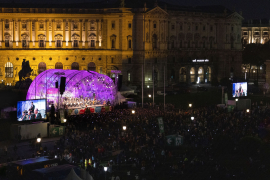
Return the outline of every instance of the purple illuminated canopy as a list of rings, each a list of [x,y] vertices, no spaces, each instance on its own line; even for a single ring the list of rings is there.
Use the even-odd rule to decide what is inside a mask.
[[[66,77],[65,90],[62,96],[62,102],[67,101],[67,99],[95,99],[101,104],[109,100],[112,104],[115,100],[116,92],[116,88],[111,78],[107,76],[93,71],[77,70],[67,70],[55,69],[51,69],[43,72],[37,76],[31,84],[28,90],[26,98],[27,100],[34,99],[42,99],[47,98],[48,103],[52,102],[56,105],[59,100],[59,96],[60,86],[60,81],[61,77]],[[58,80],[58,88],[55,88],[55,84]]]

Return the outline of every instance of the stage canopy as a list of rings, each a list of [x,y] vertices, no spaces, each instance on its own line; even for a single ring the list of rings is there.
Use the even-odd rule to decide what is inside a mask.
[[[47,99],[47,105],[53,103],[56,105],[60,102],[68,102],[68,99],[73,102],[77,101],[81,101],[86,99],[95,100],[99,103],[96,104],[102,104],[109,101],[112,103],[115,101],[116,92],[116,88],[112,79],[108,76],[91,71],[79,70],[67,70],[55,69],[51,69],[43,72],[36,77],[29,87],[26,99],[28,100],[33,99]],[[60,83],[61,77],[66,77],[65,90],[62,96],[62,100],[61,100],[60,89]],[[58,88],[54,87],[56,82],[58,82]]]

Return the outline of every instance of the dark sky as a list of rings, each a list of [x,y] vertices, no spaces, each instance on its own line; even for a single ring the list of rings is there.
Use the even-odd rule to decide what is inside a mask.
[[[242,10],[244,18],[247,19],[258,19],[265,18],[270,19],[270,9],[269,11],[270,4],[270,0],[163,0],[161,1],[168,2],[172,2],[180,5],[187,6],[194,6],[215,5],[222,5],[232,10],[235,9],[238,13],[241,9]],[[0,2],[5,3],[11,3],[12,1],[16,3],[81,3],[95,1],[99,1],[97,0],[0,0]],[[140,0],[138,1],[142,1],[144,0]],[[157,0],[160,1],[162,0]]]

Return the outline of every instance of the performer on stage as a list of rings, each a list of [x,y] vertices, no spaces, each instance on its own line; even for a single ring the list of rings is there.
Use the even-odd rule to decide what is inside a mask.
[[[31,102],[31,107],[29,109],[30,112],[33,113],[34,113],[35,105],[34,106],[33,102]]]

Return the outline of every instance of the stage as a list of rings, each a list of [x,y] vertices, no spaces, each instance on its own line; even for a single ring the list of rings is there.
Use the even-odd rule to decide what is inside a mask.
[[[73,107],[69,107],[66,109],[65,110],[67,111],[68,115],[74,115],[85,114],[86,109],[89,108],[91,114],[92,113],[99,113],[111,111],[112,107],[111,106],[97,105],[92,105],[94,106],[85,107],[87,106],[82,107],[82,106]]]

